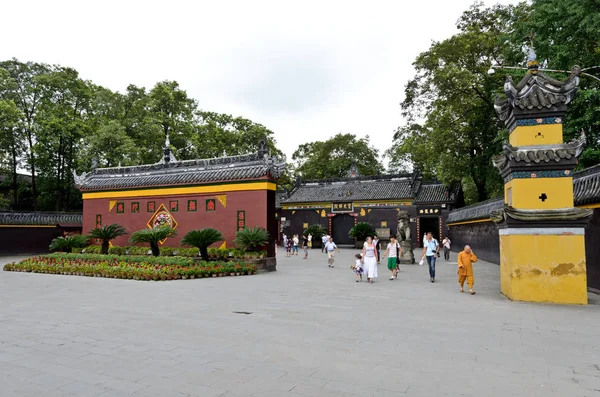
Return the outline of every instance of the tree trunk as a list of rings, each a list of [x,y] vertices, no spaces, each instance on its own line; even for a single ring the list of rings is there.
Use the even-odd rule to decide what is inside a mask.
[[[199,247],[202,260],[207,261],[209,260],[208,251],[208,247],[204,246],[205,247]]]
[[[109,250],[109,240],[103,240],[101,247],[101,253],[105,255],[107,255]]]
[[[475,182],[476,188],[477,188],[478,198],[478,202],[480,202],[484,201],[488,199],[487,194],[486,187],[486,183],[484,179],[483,181],[479,181]]]
[[[150,243],[150,247],[152,252],[152,255],[156,257],[159,256],[160,252],[159,247],[157,243]]]
[[[31,126],[29,124],[27,133],[28,137],[29,151],[29,162],[31,170],[32,197],[33,207],[34,211],[37,211],[37,194],[36,175],[36,171],[34,150],[33,139],[31,131]]]
[[[18,208],[18,187],[17,164],[17,154],[14,146],[13,144],[12,151],[12,171],[13,175],[12,179],[13,201],[12,209],[15,210],[14,209]]]

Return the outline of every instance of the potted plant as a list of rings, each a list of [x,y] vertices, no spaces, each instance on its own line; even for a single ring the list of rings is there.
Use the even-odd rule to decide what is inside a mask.
[[[309,233],[312,237],[311,242],[312,247],[316,248],[320,248],[322,244],[322,238],[327,232],[324,226],[319,224],[313,224],[308,227],[303,233],[304,236],[308,237]]]
[[[370,223],[366,222],[360,222],[355,225],[349,232],[349,236],[354,238],[356,242],[356,248],[362,248],[364,242],[368,236],[373,236],[375,232],[373,228]]]

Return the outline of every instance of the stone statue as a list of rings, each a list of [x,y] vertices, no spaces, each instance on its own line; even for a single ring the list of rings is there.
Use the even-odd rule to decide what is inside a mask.
[[[399,210],[397,217],[398,224],[397,233],[397,239],[402,249],[402,254],[400,258],[400,264],[414,264],[415,260],[413,250],[413,244],[411,239],[411,235],[410,220],[408,212],[403,210]]]
[[[411,236],[410,221],[409,216],[407,211],[401,210],[398,212],[397,219],[398,223],[397,240],[400,242],[404,241],[411,240]]]

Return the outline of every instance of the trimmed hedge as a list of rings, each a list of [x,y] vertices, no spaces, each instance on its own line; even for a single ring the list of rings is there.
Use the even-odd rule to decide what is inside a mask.
[[[51,254],[29,258],[17,263],[9,263],[4,266],[4,271],[12,271],[72,275],[155,281],[181,279],[209,277],[215,277],[256,274],[258,266],[251,264],[228,262],[196,262],[192,259],[180,258],[151,257],[85,254]]]

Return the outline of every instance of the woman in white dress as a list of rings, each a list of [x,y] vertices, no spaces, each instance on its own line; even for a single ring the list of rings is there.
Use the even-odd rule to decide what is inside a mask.
[[[378,277],[377,272],[377,253],[375,243],[374,245],[371,237],[367,237],[366,241],[364,244],[362,253],[364,274],[366,274],[369,283],[373,283],[373,279]]]

